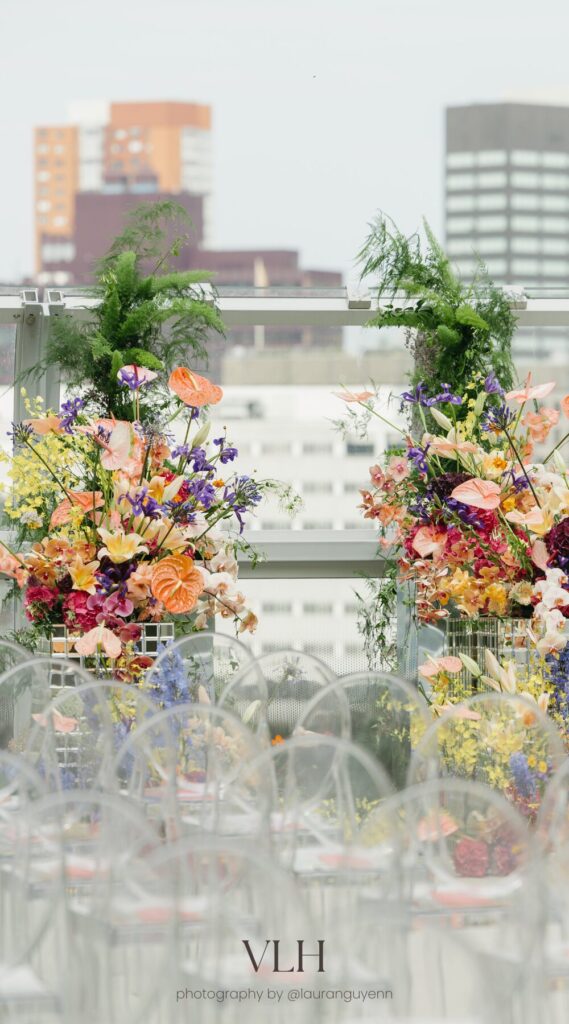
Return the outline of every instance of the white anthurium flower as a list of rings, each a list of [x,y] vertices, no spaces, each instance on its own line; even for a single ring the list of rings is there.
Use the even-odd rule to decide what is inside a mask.
[[[256,699],[249,704],[244,713],[242,717],[243,724],[248,724],[254,717],[261,705],[261,699]]]
[[[476,678],[481,676],[481,670],[477,663],[469,656],[461,653],[460,652],[459,657],[463,664],[466,669]]]
[[[555,449],[552,454],[552,459],[558,472],[564,475],[567,473],[567,466],[563,456],[559,449]]]
[[[486,648],[484,652],[485,667],[487,674],[500,683],[501,683],[504,673],[498,661],[492,651]]]
[[[483,411],[486,400],[488,396],[486,392],[482,390],[478,395],[476,399],[473,411],[476,417],[480,417]]]
[[[503,693],[500,683],[496,680],[487,675],[480,675],[480,681],[494,690],[499,693]]]
[[[504,675],[503,688],[507,693],[512,694],[516,693],[517,689],[517,682],[515,665],[514,661],[509,660],[504,667]]]
[[[430,411],[431,414],[436,423],[442,428],[448,431],[453,430],[453,424],[451,420],[441,411],[435,408],[431,408]]]
[[[207,439],[209,435],[211,428],[211,422],[212,421],[208,420],[200,427],[192,441],[192,447],[196,448],[201,446]]]

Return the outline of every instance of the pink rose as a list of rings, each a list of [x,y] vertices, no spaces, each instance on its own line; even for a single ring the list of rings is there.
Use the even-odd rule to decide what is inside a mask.
[[[78,628],[87,632],[96,625],[96,616],[89,604],[90,595],[86,592],[82,591],[72,591],[66,597],[63,604],[63,622],[69,629]]]
[[[466,877],[484,877],[487,872],[489,864],[489,850],[488,846],[485,842],[467,837],[463,837],[455,846],[453,856],[455,869],[458,875]]]

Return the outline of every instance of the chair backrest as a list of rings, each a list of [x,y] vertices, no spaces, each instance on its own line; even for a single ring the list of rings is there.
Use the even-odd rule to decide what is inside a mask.
[[[61,789],[107,788],[112,791],[119,783],[114,772],[114,757],[127,736],[160,710],[147,694],[138,687],[112,680],[92,680],[71,690],[61,689],[45,709],[33,716],[34,722],[23,751],[25,757],[39,769],[50,791]]]
[[[214,702],[236,674],[252,662],[252,654],[246,646],[235,638],[225,634],[211,631],[201,631],[187,635],[163,647],[149,672],[145,674],[144,686],[151,697],[164,707],[168,707],[175,703],[198,699],[198,691],[201,687],[207,694],[210,701]]]
[[[237,678],[242,686],[252,688],[266,686],[268,698],[267,711],[267,720],[270,733],[273,738],[279,736],[285,738],[292,735],[307,705],[320,690],[338,678],[320,659],[305,653],[292,650],[284,650],[278,652],[265,654],[257,658],[242,670]]]
[[[392,674],[371,671],[346,675],[318,692],[307,706],[297,725],[297,733],[304,731],[327,732],[349,738],[372,754],[382,765],[398,789],[405,785],[412,747],[426,730],[429,723],[427,704],[421,694],[407,682]]]
[[[268,700],[268,691],[266,682],[260,673],[253,671],[239,672],[227,685],[218,698],[217,705],[230,711],[235,715],[254,732],[262,743],[266,743],[269,737],[269,729],[267,716]]]
[[[262,749],[252,731],[230,712],[217,705],[180,704],[154,715],[127,737],[115,757],[114,771],[125,783],[127,792],[167,821],[186,831],[203,830],[255,835],[267,833],[273,794],[271,779],[251,769]]]
[[[446,712],[427,730],[414,749],[407,779],[411,785],[432,778],[450,776],[467,778],[485,783],[502,793],[527,818],[534,820],[548,781],[564,761],[565,753],[561,737],[550,718],[540,711],[535,701],[516,695],[484,693],[473,697]]]
[[[62,658],[37,657],[15,664],[0,677],[0,748],[22,749],[33,725],[33,714],[41,712],[53,697],[61,690],[68,690],[84,683],[92,681],[92,677],[75,662]]]

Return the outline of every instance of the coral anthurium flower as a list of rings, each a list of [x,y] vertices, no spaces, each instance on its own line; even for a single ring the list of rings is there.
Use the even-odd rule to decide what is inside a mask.
[[[500,498],[501,490],[497,483],[474,477],[454,488],[451,494],[452,498],[470,506],[484,510],[492,510],[497,508],[500,504]]]
[[[119,564],[130,560],[140,553],[147,553],[148,549],[143,543],[143,539],[140,535],[135,533],[125,534],[123,529],[119,529],[114,532],[108,530],[100,527],[98,532],[103,541],[105,546],[99,550],[99,557],[108,556],[113,563]]]
[[[104,503],[102,492],[84,491],[86,492],[68,491],[69,497],[63,500],[54,511],[51,517],[50,526],[53,527],[64,525],[70,522],[72,506],[81,509],[85,514],[101,507]]]
[[[337,397],[347,403],[356,403],[363,402],[375,396],[373,392],[365,390],[361,392],[351,392],[347,390],[340,392],[333,392],[334,396]]]
[[[462,671],[463,665],[460,658],[452,656],[444,656],[446,657],[434,658],[421,665],[418,670],[424,677],[429,678],[435,676],[442,671],[448,672],[452,674],[456,674]]]
[[[78,556],[69,564],[68,569],[73,581],[73,589],[84,591],[93,595],[96,591],[97,579],[95,574],[100,562],[96,560],[86,563]]]
[[[507,400],[514,400],[521,404],[533,399],[540,399],[544,398],[552,392],[556,386],[554,382],[549,382],[541,385],[531,386],[531,372],[527,377],[522,388],[512,390],[504,395]]]
[[[569,419],[569,395],[565,395],[561,400],[561,407],[564,414]]]
[[[52,725],[55,732],[64,733],[69,733],[75,731],[79,723],[78,719],[65,716],[55,708],[52,712]],[[32,714],[33,720],[37,722],[42,728],[46,728],[48,723],[48,716],[42,713]]]
[[[169,388],[180,398],[185,405],[192,407],[200,407],[212,404],[216,404],[223,398],[223,392],[221,388],[211,382],[206,378],[202,377],[183,367],[178,367],[171,373],[168,383]]]
[[[195,566],[192,560],[186,556],[177,556],[173,555],[162,559],[154,569],[152,573],[151,589],[154,597],[162,603],[167,611],[174,613],[184,613],[193,609],[204,589],[204,580],[202,574]]]
[[[24,425],[31,427],[35,434],[40,435],[45,435],[52,432],[58,434],[64,433],[61,427],[61,417],[54,415],[37,418],[28,419],[23,421]]]
[[[75,649],[82,656],[86,657],[94,655],[101,648],[109,658],[114,660],[120,656],[122,649],[121,641],[112,631],[101,624],[90,630],[75,642]]]

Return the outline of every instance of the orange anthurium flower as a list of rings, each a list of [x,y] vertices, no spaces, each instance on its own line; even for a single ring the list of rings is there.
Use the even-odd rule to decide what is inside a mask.
[[[67,524],[71,518],[71,510],[73,506],[81,509],[85,514],[92,511],[97,508],[101,507],[104,503],[102,492],[77,492],[72,491],[68,492],[71,499],[67,498],[62,501],[53,512],[50,522],[51,527],[61,526]]]
[[[470,506],[484,510],[492,510],[497,508],[500,503],[500,497],[501,491],[499,486],[494,482],[484,480],[480,478],[474,477],[454,488],[451,494],[452,498]]]
[[[202,573],[195,567],[193,560],[185,556],[173,556],[163,558],[153,570],[151,584],[152,593],[157,600],[161,601],[167,611],[174,613],[184,613],[193,609],[204,589],[204,581]]]
[[[23,421],[24,425],[29,426],[33,429],[34,433],[38,435],[45,435],[52,432],[59,434],[63,432],[61,428],[61,418],[55,415],[38,418],[27,419]]]
[[[454,674],[461,672],[464,666],[460,658],[452,656],[446,656],[438,658],[434,658],[419,666],[418,670],[425,678],[430,678],[438,674],[439,672],[444,671]]]
[[[178,367],[171,373],[168,383],[169,388],[180,398],[185,405],[192,407],[200,407],[212,404],[216,404],[223,398],[223,392],[221,388],[211,382],[206,378],[202,377],[183,367]]]

